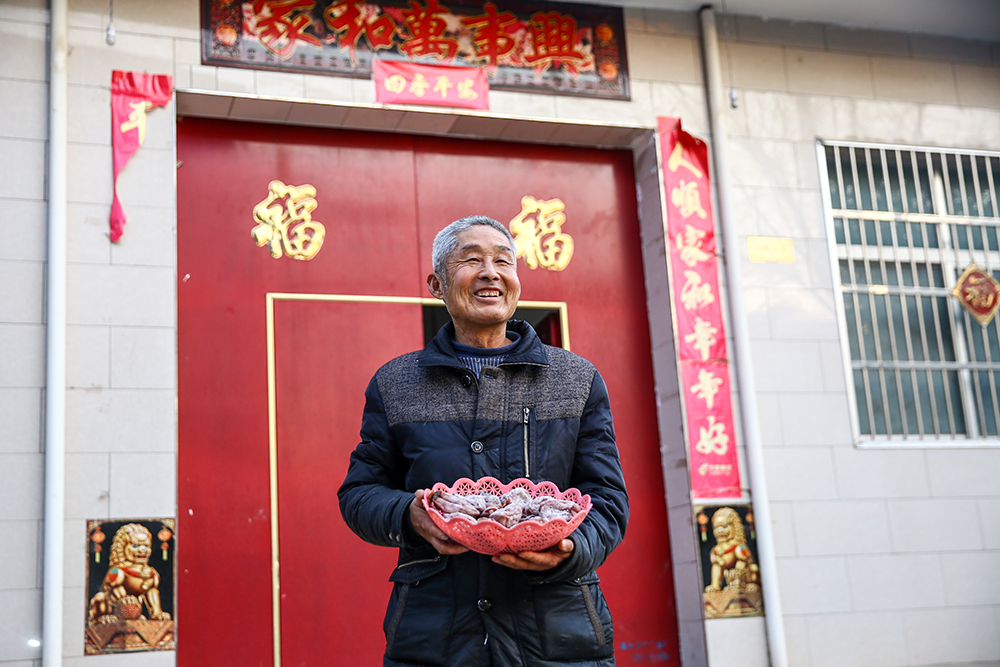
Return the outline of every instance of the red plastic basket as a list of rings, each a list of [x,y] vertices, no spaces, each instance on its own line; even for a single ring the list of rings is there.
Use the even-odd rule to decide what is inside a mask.
[[[476,552],[489,555],[530,551],[542,551],[554,545],[571,534],[581,523],[591,508],[591,497],[572,487],[561,492],[556,485],[547,481],[536,484],[523,477],[505,485],[493,477],[484,477],[477,481],[466,478],[459,479],[450,487],[442,483],[435,484],[431,490],[439,490],[458,495],[470,495],[485,493],[501,496],[517,486],[525,489],[533,498],[542,495],[574,501],[582,509],[571,520],[553,519],[542,523],[532,520],[524,521],[509,529],[495,521],[488,519],[477,521],[471,518],[455,517],[448,519],[435,507],[429,504],[428,493],[424,493],[423,504],[435,524],[452,539]]]

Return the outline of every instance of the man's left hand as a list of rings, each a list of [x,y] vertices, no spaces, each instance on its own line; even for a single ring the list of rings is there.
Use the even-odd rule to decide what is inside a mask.
[[[572,540],[567,538],[562,540],[552,547],[544,551],[534,552],[523,552],[516,554],[497,554],[492,557],[493,562],[514,569],[540,571],[552,569],[560,564],[571,555],[574,549],[574,544]]]

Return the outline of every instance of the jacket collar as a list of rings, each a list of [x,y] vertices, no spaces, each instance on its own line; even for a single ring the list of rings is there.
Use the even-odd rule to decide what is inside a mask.
[[[513,350],[508,353],[501,365],[518,364],[549,365],[548,357],[543,345],[532,327],[524,321],[510,320],[507,324],[507,329],[518,333],[520,337]],[[420,352],[418,365],[422,367],[435,366],[465,367],[458,358],[452,343],[455,333],[453,322],[449,322],[439,330],[433,340]]]

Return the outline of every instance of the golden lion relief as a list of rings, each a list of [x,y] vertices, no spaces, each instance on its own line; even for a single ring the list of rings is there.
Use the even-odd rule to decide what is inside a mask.
[[[713,531],[717,544],[710,552],[711,572],[711,584],[705,588],[705,592],[720,591],[724,588],[746,591],[758,591],[760,582],[758,567],[755,563],[747,543],[741,518],[735,510],[724,506],[716,511],[712,518]]]
[[[121,620],[146,620],[147,616],[143,614],[144,606],[150,620],[170,620],[170,614],[162,610],[159,592],[160,576],[148,563],[152,550],[152,535],[143,525],[133,523],[122,526],[116,533],[112,544],[109,562],[109,569],[100,590],[90,601],[88,619],[88,624],[99,625],[115,623]]]

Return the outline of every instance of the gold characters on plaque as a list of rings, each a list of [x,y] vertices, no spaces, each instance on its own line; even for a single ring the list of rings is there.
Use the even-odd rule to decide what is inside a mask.
[[[574,243],[572,237],[562,231],[562,225],[566,222],[565,205],[561,199],[539,200],[529,195],[521,199],[522,211],[509,222],[509,229],[515,241],[518,257],[522,257],[529,268],[534,269],[540,266],[553,271],[560,271],[566,268],[572,258]]]
[[[277,179],[269,183],[269,196],[254,207],[253,216],[257,224],[251,231],[251,236],[259,247],[268,246],[272,257],[277,259],[285,255],[297,260],[311,260],[319,251],[325,238],[325,226],[312,220],[311,215],[318,205],[315,186],[307,184],[298,186],[288,185]]]
[[[988,270],[982,269],[974,262],[965,269],[951,293],[981,326],[986,327],[992,320],[1000,307],[1000,284],[991,274]]]

